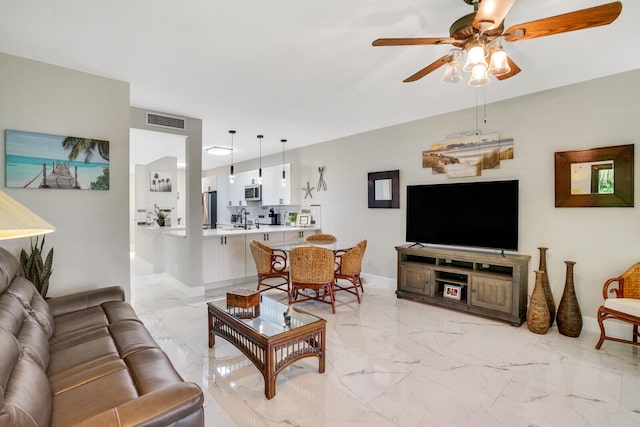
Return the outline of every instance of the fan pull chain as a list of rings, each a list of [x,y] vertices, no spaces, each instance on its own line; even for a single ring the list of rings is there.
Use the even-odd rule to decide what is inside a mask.
[[[486,87],[484,87],[482,88],[483,92],[483,99],[484,117],[484,123],[486,126],[487,122],[487,113],[486,94]]]
[[[478,115],[479,101],[479,97],[478,92],[479,94],[479,88],[476,88],[475,97],[475,134],[478,135],[480,134],[479,126],[478,121],[479,120]]]

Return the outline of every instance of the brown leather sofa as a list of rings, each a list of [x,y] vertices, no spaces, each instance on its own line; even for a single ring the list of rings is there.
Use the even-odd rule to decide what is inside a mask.
[[[15,257],[0,247],[0,426],[40,427],[57,426],[204,426],[202,391],[196,384],[185,382],[175,370],[167,356],[158,346],[132,308],[124,299],[123,289],[116,287],[105,288],[44,300],[28,279],[18,276],[19,264]]]

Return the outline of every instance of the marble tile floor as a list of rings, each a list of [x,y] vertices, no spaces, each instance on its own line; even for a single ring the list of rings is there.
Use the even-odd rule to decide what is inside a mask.
[[[306,358],[285,369],[277,378],[276,395],[272,400],[265,399],[263,377],[243,354],[225,340],[217,337],[214,349],[208,349],[206,302],[223,298],[227,289],[220,289],[205,298],[186,298],[181,284],[166,274],[148,274],[142,263],[133,261],[131,299],[140,317],[184,378],[201,386],[205,396],[205,418],[207,426],[466,426],[640,426],[640,357],[637,347],[607,341],[599,352],[593,348],[598,336],[586,331],[577,339],[560,335],[555,327],[544,336],[530,333],[525,324],[517,329],[508,324],[396,298],[393,290],[376,283],[375,279],[366,280],[362,304],[358,305],[354,297],[344,292],[338,293],[337,314],[332,316],[329,305],[312,302],[296,305],[327,320],[327,362],[325,374],[319,374],[317,358]],[[285,293],[269,290],[270,296],[284,301]]]

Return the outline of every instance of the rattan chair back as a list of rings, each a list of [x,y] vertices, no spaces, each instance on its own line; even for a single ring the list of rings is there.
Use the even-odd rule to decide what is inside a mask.
[[[266,274],[272,271],[272,258],[273,250],[265,245],[255,240],[250,240],[250,250],[255,262],[257,272],[260,274]]]
[[[320,284],[332,282],[334,277],[334,263],[335,257],[333,251],[325,248],[308,246],[294,248],[290,253],[290,272],[292,282],[307,284]]]
[[[602,292],[604,299],[604,304],[598,308],[597,319],[601,331],[600,338],[595,347],[596,349],[600,349],[605,340],[615,341],[640,346],[640,317],[638,313],[640,309],[640,263],[636,263],[620,276],[609,279],[605,282]],[[613,319],[620,322],[626,322],[632,325],[632,330],[631,339],[621,338],[615,335],[611,336],[607,335],[604,322],[609,319]]]
[[[337,240],[336,237],[330,234],[325,234],[322,233],[318,234],[314,234],[310,235],[305,238],[305,241],[309,242],[313,242],[325,244],[329,244],[336,243]]]
[[[619,297],[623,298],[627,298],[640,299],[640,262],[633,265],[633,266],[620,276],[622,280],[619,287],[620,289],[619,293]]]
[[[367,240],[363,240],[354,247],[348,250],[340,256],[340,260],[337,273],[340,274],[353,276],[356,275],[360,275],[362,266],[362,262],[367,244]]]

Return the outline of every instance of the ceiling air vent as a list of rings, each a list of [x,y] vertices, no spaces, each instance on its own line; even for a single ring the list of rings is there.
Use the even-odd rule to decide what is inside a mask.
[[[185,119],[177,117],[170,116],[147,112],[146,115],[146,124],[150,126],[154,126],[167,128],[185,130]]]

